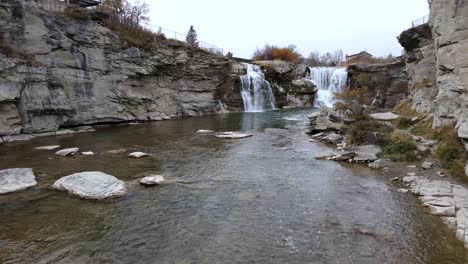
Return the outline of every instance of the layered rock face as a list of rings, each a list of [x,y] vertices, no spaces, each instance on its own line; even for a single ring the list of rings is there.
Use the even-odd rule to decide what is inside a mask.
[[[405,59],[406,65],[406,69],[409,79],[409,88],[410,96],[412,99],[412,107],[418,112],[423,113],[434,112],[434,100],[437,94],[436,81],[436,61],[434,45],[431,29],[428,24],[426,24],[404,31],[398,38],[401,45],[405,48],[406,54]]]
[[[400,42],[405,48],[407,52],[407,71],[411,81],[413,107],[420,112],[434,112],[434,128],[439,127],[445,124],[456,123],[459,136],[468,140],[468,110],[466,105],[468,89],[468,2],[461,0],[430,0],[430,19],[429,25],[425,25],[405,31],[400,37]]]
[[[286,106],[297,107],[310,107],[314,105],[314,102],[316,93],[315,84],[310,80],[305,77],[309,77],[309,69],[306,65],[289,63],[290,62],[278,61],[256,61],[255,63],[261,67],[265,75],[265,79],[269,81],[273,90],[278,108],[282,108]]]
[[[39,8],[36,1],[5,0],[0,3],[0,32],[5,43],[17,48],[21,56],[13,56],[0,53],[0,136],[28,133],[54,131],[61,127],[111,122],[159,120],[168,116],[197,115],[218,112],[221,104],[226,103],[226,93],[233,93],[236,76],[232,69],[232,63],[225,58],[201,50],[189,48],[177,41],[165,40],[158,41],[156,49],[150,52],[130,47],[120,40],[119,36],[101,24],[98,16],[92,21],[79,21],[63,15],[59,12],[50,12]]]
[[[373,106],[377,108],[387,108],[387,109],[395,107],[401,99],[407,96],[408,88],[408,78],[405,71],[405,65],[403,61],[397,61],[399,62],[380,64],[370,64],[366,65],[356,64],[348,66],[348,77],[351,88],[362,87],[368,87],[369,98],[374,98]]]
[[[432,0],[430,3],[430,25],[432,29],[436,58],[436,71],[438,94],[435,101],[435,118],[434,125],[439,126],[448,122],[457,121],[457,126],[460,138],[468,138],[468,111],[466,103],[468,99],[468,2],[461,0]]]

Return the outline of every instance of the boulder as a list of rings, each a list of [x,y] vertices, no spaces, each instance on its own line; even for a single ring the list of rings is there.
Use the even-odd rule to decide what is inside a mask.
[[[86,172],[76,173],[62,178],[58,180],[53,184],[53,188],[63,191],[66,191],[71,194],[84,199],[88,199],[99,200],[109,198],[122,196],[126,194],[127,190],[124,182],[119,180],[115,177],[98,171],[92,171],[90,172]]]
[[[63,149],[56,152],[55,155],[61,156],[64,157],[72,156],[76,155],[79,151],[79,148],[66,148],[68,149]]]
[[[374,119],[382,121],[393,121],[399,118],[400,116],[396,114],[390,112],[386,112],[384,113],[378,113],[370,114],[369,116]]]
[[[426,160],[426,161],[423,162],[421,166],[422,169],[426,170],[431,169],[433,164],[432,163],[432,162]]]
[[[334,133],[330,133],[321,139],[329,143],[336,144],[342,141],[344,137],[341,135]]]
[[[384,169],[382,168],[389,167],[392,163],[393,162],[389,159],[379,159],[375,161],[371,163],[370,162],[368,166],[373,169],[379,170],[380,169]]]
[[[331,157],[330,159],[334,161],[347,161],[354,158],[356,154],[355,152],[344,152]]]
[[[364,146],[359,146],[352,149],[356,152],[356,158],[355,156],[354,161],[359,162],[370,162],[375,161],[378,159],[378,155],[381,151],[381,147],[374,145],[362,145]]]
[[[140,184],[147,186],[152,186],[159,185],[165,181],[164,177],[160,175],[151,175],[144,177],[139,180]]]
[[[24,190],[30,187],[37,185],[32,169],[28,168],[16,168],[10,169],[0,170],[0,195],[13,192]]]
[[[37,147],[34,149],[39,150],[54,150],[60,148],[60,145],[53,145],[49,146],[43,146]]]
[[[134,158],[140,158],[149,156],[149,154],[142,152],[133,152],[129,154],[129,157]]]

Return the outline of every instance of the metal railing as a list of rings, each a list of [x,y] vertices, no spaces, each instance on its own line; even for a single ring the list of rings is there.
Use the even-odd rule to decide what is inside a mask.
[[[156,33],[164,35],[165,37],[171,39],[175,39],[184,42],[186,41],[186,35],[175,31],[158,26],[153,25],[146,23],[141,25],[146,29]],[[224,55],[223,50],[223,49],[216,46],[203,41],[198,41],[198,47],[209,52],[220,55]]]
[[[416,27],[427,23],[429,22],[429,15],[423,17],[413,21],[412,23],[412,27]]]

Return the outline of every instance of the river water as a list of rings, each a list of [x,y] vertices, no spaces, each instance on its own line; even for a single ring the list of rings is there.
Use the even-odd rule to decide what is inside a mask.
[[[427,213],[412,195],[398,193],[387,177],[363,167],[317,160],[314,156],[331,150],[325,145],[309,142],[305,132],[307,116],[313,109],[256,113],[243,113],[181,119],[132,126],[126,125],[99,128],[97,132],[58,137],[42,138],[31,141],[0,146],[0,168],[33,167],[40,186],[29,190],[0,197],[0,263],[173,263],[177,264],[202,263],[464,263],[467,255],[463,246],[438,218]],[[101,202],[82,200],[48,189],[48,185],[61,176],[88,170],[99,170],[113,175],[129,183],[129,195],[119,199]],[[93,157],[58,158],[51,152],[34,150],[38,145],[60,144],[64,147],[80,147],[82,151],[93,151],[98,154]],[[196,134],[197,129],[211,129],[217,131],[247,131],[253,133],[253,137],[240,140],[222,140],[207,134]],[[150,188],[141,187],[133,181],[146,172],[162,173],[170,182],[160,187]],[[132,151],[144,151],[151,154],[151,158],[131,159],[124,154],[107,154],[106,151],[122,148]]]

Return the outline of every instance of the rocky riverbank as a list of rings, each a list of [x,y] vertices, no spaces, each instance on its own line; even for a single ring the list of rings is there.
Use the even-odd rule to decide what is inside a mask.
[[[402,159],[396,160],[382,149],[387,149],[394,143],[386,141],[383,145],[378,143],[386,140],[384,133],[373,131],[364,137],[364,144],[350,144],[350,137],[355,136],[350,133],[350,126],[359,121],[343,119],[339,113],[327,108],[322,108],[309,116],[311,126],[308,132],[313,142],[319,140],[327,144],[334,145],[336,150],[329,153],[325,153],[315,158],[334,161],[365,164],[372,169],[381,170],[392,181],[401,187],[398,191],[403,195],[410,192],[419,197],[424,207],[428,207],[432,214],[442,217],[445,223],[455,231],[458,238],[468,247],[468,201],[468,187],[466,183],[450,177],[450,172],[443,168],[434,157],[436,150],[437,142],[420,136],[412,135],[409,131],[395,128],[398,132],[412,138],[416,148],[409,150],[414,154],[415,160],[409,161]],[[378,123],[393,126],[400,116],[392,112],[370,114],[369,117]]]

